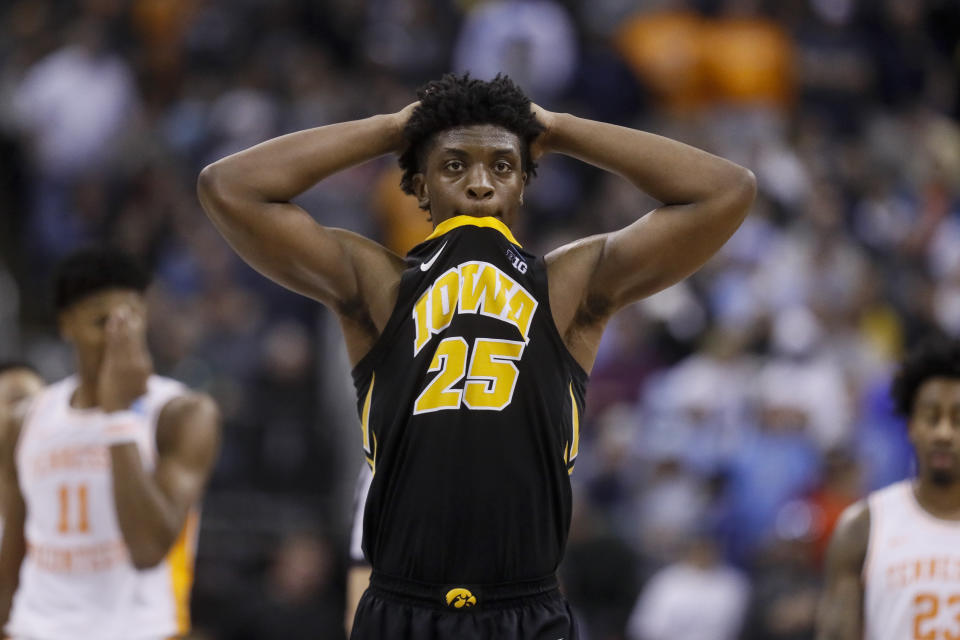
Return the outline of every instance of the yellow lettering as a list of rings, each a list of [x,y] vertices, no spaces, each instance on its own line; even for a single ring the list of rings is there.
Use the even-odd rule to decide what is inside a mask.
[[[437,333],[447,328],[450,324],[455,312],[459,296],[459,275],[456,269],[452,269],[441,276],[432,287],[431,296],[431,333]]]
[[[533,316],[537,306],[536,301],[524,288],[517,286],[510,300],[509,307],[509,311],[506,319],[517,326],[525,341],[527,338]]]
[[[427,313],[430,290],[427,290],[416,303],[413,312],[413,318],[415,322],[416,331],[415,342],[415,350],[414,355],[416,356],[419,352],[429,341],[431,335],[428,324],[428,317]]]
[[[460,305],[460,312],[477,313],[482,305],[482,313],[499,317],[507,303],[505,284],[511,281],[492,265],[481,263],[470,263],[461,266],[462,286]]]

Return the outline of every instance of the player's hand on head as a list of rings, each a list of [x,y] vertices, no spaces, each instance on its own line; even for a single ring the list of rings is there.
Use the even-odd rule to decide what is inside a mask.
[[[415,101],[392,115],[397,137],[397,142],[396,147],[397,151],[402,153],[406,144],[403,138],[403,132],[409,120],[413,113],[420,105],[420,101]]]
[[[103,410],[108,412],[126,409],[147,390],[147,381],[153,370],[152,360],[147,348],[146,337],[146,324],[144,316],[128,306],[122,306],[111,313],[106,326],[104,351],[98,379],[99,404]]]
[[[550,151],[550,139],[552,131],[556,118],[556,114],[545,109],[531,101],[531,112],[544,128],[544,130],[534,141],[531,145],[531,154],[534,162]]]

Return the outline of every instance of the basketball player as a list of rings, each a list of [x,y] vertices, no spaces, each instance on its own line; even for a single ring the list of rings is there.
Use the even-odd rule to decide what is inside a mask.
[[[0,429],[0,469],[4,484],[3,509],[6,527],[0,551],[0,622],[13,640],[109,640],[158,639],[184,635],[190,626],[187,606],[192,577],[192,551],[197,524],[196,506],[219,447],[218,411],[209,396],[193,393],[177,382],[151,374],[152,365],[146,348],[144,291],[149,277],[129,256],[109,251],[89,250],[68,257],[57,270],[55,300],[61,334],[73,347],[78,373],[48,387],[34,397],[25,413],[9,416]]]
[[[547,111],[535,105],[505,76],[486,82],[450,74],[419,91],[420,100],[395,113],[298,132],[266,142],[216,162],[200,173],[199,194],[204,208],[231,245],[254,267],[284,286],[328,305],[338,317],[354,369],[364,450],[373,473],[364,520],[364,551],[374,570],[355,617],[352,638],[428,638],[570,639],[576,637],[575,623],[553,575],[562,557],[570,522],[571,494],[569,478],[579,450],[579,422],[587,379],[606,323],[614,311],[679,281],[700,267],[740,225],[755,194],[755,180],[748,170],[697,149],[652,134]],[[525,189],[540,155],[549,151],[566,154],[619,174],[665,205],[620,231],[585,238],[538,258],[524,250],[514,233]],[[360,235],[319,225],[291,200],[326,176],[390,152],[401,153],[402,186],[432,218],[435,230],[404,259]]]
[[[38,372],[30,365],[19,361],[0,362],[0,423],[23,402],[43,388],[44,382]],[[3,520],[0,510],[0,540],[2,540]],[[3,477],[0,475],[0,496],[3,495]]]
[[[908,421],[908,435],[916,454],[918,477],[894,484],[847,508],[833,535],[827,556],[826,587],[819,616],[819,640],[948,640],[960,638],[960,342],[927,341],[908,355],[894,381],[892,393],[896,408]]]

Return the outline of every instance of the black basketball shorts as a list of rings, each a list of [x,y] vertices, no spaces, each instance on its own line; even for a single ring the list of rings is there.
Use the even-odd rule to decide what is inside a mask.
[[[490,587],[424,584],[390,578],[374,572],[370,585],[360,600],[350,640],[578,640],[576,625],[569,605],[558,590],[556,578],[552,576],[541,580]]]

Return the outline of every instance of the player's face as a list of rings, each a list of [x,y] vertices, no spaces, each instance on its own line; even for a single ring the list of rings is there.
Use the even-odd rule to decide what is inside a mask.
[[[912,414],[909,423],[909,436],[917,455],[920,477],[941,485],[950,484],[960,481],[960,379],[939,377],[926,380],[918,390]]]
[[[428,204],[434,223],[459,215],[466,215],[478,217],[491,216],[502,220],[508,227],[512,226],[519,208],[526,176],[522,170],[521,144],[517,135],[503,128],[492,125],[475,125],[451,129],[437,134],[431,144],[421,173],[414,176],[413,184],[421,205]]]
[[[44,386],[44,382],[37,374],[30,370],[17,368],[8,370],[0,374],[0,413],[10,410],[22,401],[36,393]]]
[[[87,368],[87,374],[98,371],[105,344],[107,320],[113,312],[125,307],[132,313],[140,316],[144,322],[139,325],[145,329],[143,337],[145,341],[146,313],[146,304],[142,294],[134,290],[122,289],[109,289],[84,298],[62,312],[60,318],[60,326],[63,337],[75,347],[81,366]]]

